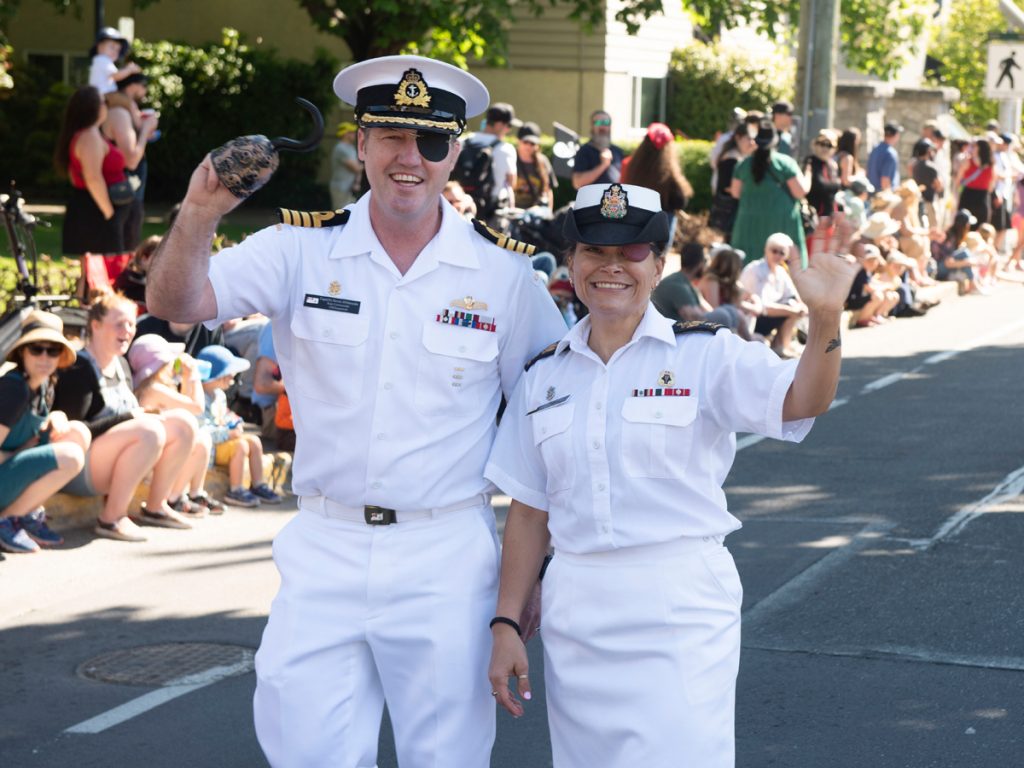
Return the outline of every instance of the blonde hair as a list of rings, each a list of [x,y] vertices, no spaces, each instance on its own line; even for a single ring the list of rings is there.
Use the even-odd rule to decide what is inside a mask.
[[[93,322],[101,322],[111,309],[122,307],[128,309],[133,313],[137,313],[137,305],[122,293],[109,290],[105,290],[97,293],[94,297],[88,309],[86,328],[86,336],[91,336],[91,327]]]

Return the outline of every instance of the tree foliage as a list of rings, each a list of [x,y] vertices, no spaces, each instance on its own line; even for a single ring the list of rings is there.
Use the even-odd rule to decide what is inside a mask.
[[[606,0],[416,0],[297,0],[318,29],[340,37],[345,41],[356,61],[384,55],[415,52],[450,61],[464,67],[469,59],[481,59],[497,65],[505,62],[508,28],[523,14],[539,16],[547,9],[562,5],[570,7],[570,16],[592,29],[605,21]],[[663,9],[662,0],[626,0],[616,17],[631,34],[636,32],[641,22]]]
[[[929,55],[939,63],[936,74],[932,78],[936,84],[955,87],[960,90],[960,100],[953,105],[953,112],[964,125],[977,128],[998,116],[998,102],[984,97],[983,89],[987,67],[987,48],[985,41],[989,35],[1006,32],[1008,26],[999,8],[998,0],[960,0],[954,7],[947,23],[935,29]]]
[[[926,0],[841,0],[840,17],[840,39],[843,56],[850,67],[864,73],[884,78],[890,76],[900,69],[908,56],[913,53],[927,22],[929,12],[935,3]],[[738,3],[733,0],[683,0],[683,4],[700,27],[714,37],[720,30],[748,24],[777,40],[793,40],[800,14],[800,0],[764,0],[758,3]]]

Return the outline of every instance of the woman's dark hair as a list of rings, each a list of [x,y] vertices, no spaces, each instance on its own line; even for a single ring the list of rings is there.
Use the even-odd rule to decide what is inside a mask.
[[[771,120],[765,119],[760,122],[758,132],[755,138],[756,148],[752,157],[752,175],[756,183],[761,183],[767,173],[772,152],[778,141],[777,132]]]
[[[684,207],[686,201],[693,197],[693,189],[683,173],[679,163],[675,142],[669,142],[659,149],[654,145],[650,137],[646,136],[631,157],[623,182],[647,187],[660,193],[662,209],[670,212]]]
[[[714,279],[719,285],[719,295],[721,303],[737,304],[738,292],[738,285],[743,266],[743,259],[734,249],[726,247],[720,249],[715,252],[706,268],[705,273]]]
[[[986,139],[978,139],[975,143],[978,150],[978,162],[981,167],[991,166],[993,163],[991,147]]]
[[[70,146],[71,140],[77,132],[95,124],[98,120],[103,102],[98,90],[92,86],[82,86],[71,95],[65,110],[63,121],[57,141],[54,154],[54,165],[59,175],[65,176],[68,171],[70,160]]]
[[[856,160],[858,154],[861,135],[859,130],[855,127],[848,127],[840,136],[837,143],[837,152],[845,152],[851,155]]]
[[[954,219],[952,226],[947,230],[946,239],[946,243],[952,245],[953,249],[959,247],[964,241],[968,233],[971,229],[970,219],[966,216],[962,216],[958,214]]]

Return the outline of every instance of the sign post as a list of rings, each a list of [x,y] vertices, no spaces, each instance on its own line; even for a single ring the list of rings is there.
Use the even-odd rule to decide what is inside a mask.
[[[1022,98],[1024,100],[1024,39],[992,39],[988,44],[987,68],[985,86],[985,97],[1000,100],[1000,123],[1004,129],[1016,133],[1020,132]]]

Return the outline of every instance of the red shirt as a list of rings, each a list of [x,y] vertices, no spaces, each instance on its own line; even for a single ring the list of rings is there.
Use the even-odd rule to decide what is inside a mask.
[[[112,141],[107,140],[110,149],[102,161],[101,172],[106,186],[125,180],[125,159],[123,154]],[[82,189],[86,187],[82,171],[82,165],[75,153],[75,146],[82,131],[79,131],[72,137],[69,150],[70,154],[68,171],[71,182],[75,188]]]
[[[978,166],[977,167],[973,160],[969,161],[963,177],[966,188],[975,189],[987,190],[991,183],[994,170],[992,165],[987,166],[974,176],[978,170]]]

